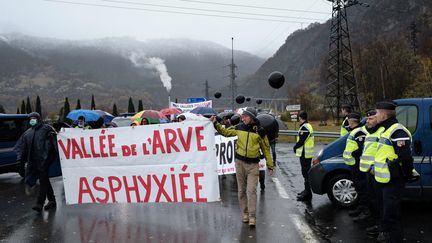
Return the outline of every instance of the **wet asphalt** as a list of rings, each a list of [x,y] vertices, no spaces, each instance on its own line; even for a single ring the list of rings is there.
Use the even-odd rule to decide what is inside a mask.
[[[363,232],[368,223],[354,223],[347,214],[347,210],[333,206],[325,195],[314,195],[313,200],[306,204],[295,200],[296,194],[304,188],[298,160],[292,152],[292,144],[277,144],[277,150],[279,166],[273,178],[266,176],[266,189],[262,192],[258,189],[257,227],[251,228],[242,222],[237,197],[237,187],[234,175],[227,175],[224,179],[220,177],[219,183],[222,201],[211,203],[183,203],[171,204],[167,203],[135,204],[101,204],[65,205],[62,177],[50,179],[56,196],[57,205],[56,209],[36,213],[31,209],[36,199],[36,191],[26,192],[24,184],[17,173],[0,174],[0,242],[175,242],[319,242],[376,242]],[[403,206],[403,220],[406,242],[432,242],[432,202],[405,202]],[[316,152],[323,147],[318,144]]]

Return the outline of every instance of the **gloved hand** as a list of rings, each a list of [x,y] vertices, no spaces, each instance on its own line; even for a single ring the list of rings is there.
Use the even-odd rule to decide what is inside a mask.
[[[412,170],[410,175],[405,177],[406,182],[408,182],[409,183],[414,182],[420,179],[420,175],[417,171],[413,169],[414,170]]]

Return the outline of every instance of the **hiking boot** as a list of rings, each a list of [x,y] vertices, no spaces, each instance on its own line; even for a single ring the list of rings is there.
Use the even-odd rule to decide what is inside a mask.
[[[255,227],[256,223],[256,218],[252,218],[252,216],[249,220],[249,226],[251,227]]]
[[[390,241],[390,234],[387,232],[380,232],[376,240],[378,241],[376,242],[383,243],[389,243]]]
[[[243,213],[242,222],[245,223],[249,222],[249,218],[248,214],[244,214]]]
[[[32,209],[38,212],[41,212],[43,208],[43,205],[39,204],[36,204],[36,205],[32,207]]]
[[[380,234],[379,229],[380,228],[376,225],[366,228],[366,233],[369,235],[374,236],[378,236],[379,232]]]
[[[47,210],[52,208],[56,208],[56,202],[54,201],[50,201],[44,206],[44,210]]]

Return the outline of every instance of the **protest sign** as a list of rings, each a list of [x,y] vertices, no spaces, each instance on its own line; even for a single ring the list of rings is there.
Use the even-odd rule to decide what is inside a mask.
[[[188,112],[192,110],[197,107],[212,107],[212,100],[209,100],[207,101],[195,103],[178,103],[170,102],[170,106],[172,109],[172,107],[181,109],[184,112]]]

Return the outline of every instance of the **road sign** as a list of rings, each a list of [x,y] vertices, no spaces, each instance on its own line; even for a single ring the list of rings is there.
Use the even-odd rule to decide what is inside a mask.
[[[187,103],[197,103],[206,101],[206,99],[202,97],[197,97],[199,98],[187,98]]]
[[[295,105],[287,105],[286,108],[287,111],[297,111],[301,110],[301,105],[299,104]]]

